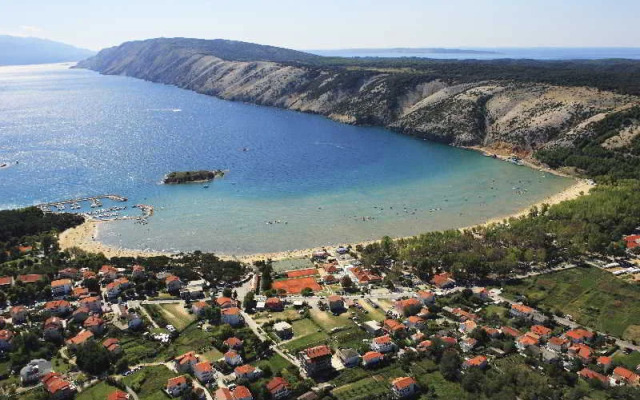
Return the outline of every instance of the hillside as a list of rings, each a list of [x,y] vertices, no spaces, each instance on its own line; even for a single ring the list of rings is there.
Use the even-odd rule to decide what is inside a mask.
[[[28,37],[17,37],[4,35],[0,35],[0,65],[17,65],[36,64],[78,61],[95,54],[95,52],[54,41]]]
[[[124,75],[172,85],[221,98],[320,114],[345,123],[384,126],[404,133],[453,145],[505,149],[529,155],[541,149],[573,148],[580,143],[600,135],[596,124],[603,119],[611,119],[640,104],[636,77],[640,77],[640,62],[627,60],[550,62],[521,60],[467,61],[409,59],[356,59],[327,58],[290,50],[223,40],[208,41],[192,39],[154,39],[140,42],[131,42],[103,51],[78,65],[107,74]],[[640,122],[628,118],[624,120],[624,131],[609,132],[607,137],[622,136],[607,142],[636,144]],[[615,144],[616,148],[623,151],[628,146]]]

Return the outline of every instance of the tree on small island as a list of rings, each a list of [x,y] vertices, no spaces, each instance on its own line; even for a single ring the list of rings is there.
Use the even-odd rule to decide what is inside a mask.
[[[206,182],[210,181],[218,177],[224,177],[225,172],[221,170],[200,170],[196,171],[176,171],[168,173],[163,179],[163,184],[181,184],[185,183]]]

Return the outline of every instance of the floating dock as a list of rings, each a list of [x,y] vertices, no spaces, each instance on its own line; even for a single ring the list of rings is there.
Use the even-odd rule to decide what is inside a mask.
[[[65,212],[67,207],[72,210],[77,210],[82,208],[81,203],[88,202],[90,207],[95,210],[88,212],[78,213],[89,220],[102,221],[129,220],[133,220],[145,225],[148,219],[153,213],[153,205],[137,204],[131,207],[140,209],[142,215],[136,216],[132,216],[120,215],[120,211],[125,210],[128,206],[114,206],[106,208],[102,208],[102,200],[106,199],[117,202],[125,202],[129,200],[126,197],[114,194],[104,194],[106,195],[92,196],[52,202],[41,204],[36,206],[45,213],[52,213]]]

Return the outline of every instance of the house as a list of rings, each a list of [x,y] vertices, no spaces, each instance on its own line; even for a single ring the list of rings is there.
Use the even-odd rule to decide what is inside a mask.
[[[340,296],[334,295],[327,298],[330,311],[331,311],[335,313],[345,310],[345,304],[344,299]]]
[[[427,306],[435,303],[435,295],[432,291],[423,290],[417,292],[418,298],[421,303],[422,301],[422,304]]]
[[[66,278],[73,279],[77,279],[80,277],[80,273],[78,269],[69,267],[68,267],[58,271],[58,277],[59,279]]]
[[[385,335],[383,336],[377,337],[373,339],[370,346],[371,350],[383,353],[393,352],[395,345],[389,335]]]
[[[415,379],[411,377],[400,377],[392,380],[392,392],[395,398],[404,398],[409,397],[415,394],[419,390],[417,383]]]
[[[368,367],[373,366],[378,364],[384,360],[384,356],[382,353],[375,351],[369,351],[362,356],[362,363],[364,367]]]
[[[477,340],[473,338],[466,338],[460,343],[460,347],[463,352],[470,352],[477,344]]]
[[[214,373],[213,368],[210,362],[205,361],[195,364],[193,367],[193,372],[195,376],[200,382],[205,383],[209,382],[214,380]]]
[[[106,281],[110,281],[115,279],[117,278],[117,274],[118,272],[116,268],[110,265],[103,265],[99,270],[98,274],[102,279]]]
[[[238,366],[243,364],[243,361],[241,355],[234,350],[228,350],[224,355],[224,359],[226,363],[232,366]]]
[[[21,323],[26,322],[27,318],[27,308],[21,305],[11,307],[10,314],[12,321],[12,323]]]
[[[283,321],[279,322],[278,322],[273,325],[273,330],[281,339],[285,339],[289,338],[293,336],[292,326],[288,323]]]
[[[542,340],[546,340],[551,334],[553,330],[542,325],[532,325],[530,329],[531,332],[539,336]]]
[[[561,360],[559,353],[551,350],[547,348],[540,348],[540,355],[543,361],[549,363],[555,363]]]
[[[417,316],[421,317],[422,318],[429,318],[430,314],[431,314],[429,308],[427,307],[422,307],[420,311],[418,312]]]
[[[43,335],[46,340],[57,340],[61,339],[64,327],[63,321],[58,317],[50,317],[44,322],[43,329]]]
[[[603,385],[608,386],[609,384],[609,379],[605,376],[592,370],[587,368],[584,368],[578,372],[578,375],[584,379],[588,381],[591,380],[595,380],[593,379],[600,381]]]
[[[486,332],[489,337],[494,338],[499,336],[500,335],[500,331],[498,329],[486,326],[482,326],[481,329]]]
[[[55,315],[65,315],[71,311],[71,302],[64,300],[55,300],[47,302],[44,306],[44,310],[49,312]]]
[[[174,275],[169,275],[165,280],[166,287],[168,292],[179,292],[183,285],[183,283],[180,279],[180,278]]]
[[[456,345],[458,341],[457,340],[456,338],[448,336],[441,336],[437,338],[442,342],[442,344],[446,347],[452,347]]]
[[[33,359],[25,366],[20,370],[20,379],[22,385],[26,385],[37,382],[39,380],[45,375],[52,371],[52,366],[51,362],[44,359]]]
[[[423,332],[419,331],[417,331],[417,332],[411,335],[410,338],[413,342],[418,343],[424,340],[426,336]]]
[[[271,297],[265,300],[265,308],[273,312],[279,312],[284,310],[284,304],[280,298],[276,297]],[[224,298],[227,299],[229,298]]]
[[[242,385],[238,385],[232,392],[234,400],[253,400],[253,397],[250,391],[247,387]]]
[[[106,292],[107,296],[111,299],[115,298],[119,296],[122,290],[122,288],[119,282],[115,281],[108,283],[106,287]]]
[[[298,357],[307,374],[311,376],[326,373],[332,369],[331,361],[332,355],[331,349],[325,345],[319,345],[299,352]]]
[[[471,333],[478,326],[476,322],[472,320],[467,320],[465,321],[460,323],[458,329],[460,332],[465,333]]]
[[[231,390],[229,388],[225,387],[219,387],[214,394],[214,400],[234,400],[233,394]]]
[[[483,301],[486,301],[490,299],[489,292],[486,288],[482,287],[474,287],[472,290],[474,296],[479,299]]]
[[[596,363],[597,365],[602,367],[605,372],[607,372],[611,369],[613,365],[613,361],[611,357],[605,356],[601,356],[596,359]]]
[[[133,265],[132,270],[132,276],[131,274],[132,279],[142,278],[146,275],[144,266],[139,265]]]
[[[233,308],[237,307],[237,302],[231,298],[227,297],[218,297],[216,300],[216,304],[222,309]],[[265,302],[265,306],[266,308],[266,304]]]
[[[92,271],[87,269],[87,270],[82,271],[82,279],[85,280],[89,279],[93,279],[95,280],[97,276],[95,272]]]
[[[404,322],[404,323],[408,328],[413,329],[422,329],[425,325],[425,321],[423,318],[413,315],[414,316],[409,316]]]
[[[209,304],[204,301],[197,301],[199,302],[195,302],[192,306],[192,310],[193,314],[199,317],[202,317],[208,309],[212,308]]]
[[[1,330],[0,331],[0,350],[6,351],[11,349],[11,343],[14,336],[13,332],[9,330],[5,329]]]
[[[563,338],[559,337],[550,337],[547,342],[547,346],[548,348],[557,352],[562,352],[567,350],[569,346],[569,341]]]
[[[375,284],[382,282],[382,278],[378,275],[370,271],[358,266],[347,268],[347,272],[352,281],[362,287]]]
[[[107,400],[129,400],[130,396],[128,393],[118,390],[116,390],[107,395]]]
[[[85,306],[81,306],[73,312],[73,318],[75,322],[81,322],[85,321],[88,317],[90,312],[89,308]]]
[[[0,277],[0,288],[4,289],[8,287],[12,286],[13,282],[13,278],[10,276],[3,276],[5,277]]]
[[[49,398],[55,400],[59,400],[68,398],[72,397],[76,389],[71,383],[63,379],[61,374],[54,372],[50,372],[41,376],[41,381],[49,394]]]
[[[72,296],[75,298],[79,299],[90,296],[89,295],[89,291],[88,288],[82,287],[77,287],[72,290]]]
[[[434,343],[430,340],[423,340],[418,344],[417,349],[420,351],[425,351],[429,349],[432,345]]]
[[[640,247],[640,235],[631,235],[624,237],[626,244],[627,249],[633,249],[637,247]]]
[[[42,280],[43,280],[43,275],[37,274],[28,274],[24,275],[18,275],[17,280],[25,284],[30,284],[38,282]]]
[[[376,336],[380,335],[382,332],[382,327],[377,321],[371,320],[363,323],[363,327],[367,333]]]
[[[80,300],[79,303],[82,306],[86,306],[91,312],[102,313],[102,302],[99,296],[93,296],[92,297],[88,297]]]
[[[174,365],[177,371],[181,373],[185,373],[193,371],[193,367],[199,362],[198,357],[194,354],[196,353],[192,351],[186,353],[179,356],[174,359]]]
[[[406,332],[406,328],[401,322],[391,319],[386,319],[383,324],[383,327],[386,332],[394,336],[402,336]]]
[[[249,364],[246,364],[239,366],[234,369],[234,373],[236,377],[236,379],[241,380],[252,381],[259,378],[262,374],[261,370]]]
[[[177,397],[189,391],[190,387],[185,376],[180,376],[168,379],[166,387],[166,392],[172,397]]]
[[[505,336],[510,336],[508,337],[516,338],[522,336],[522,333],[516,329],[506,326],[504,326],[500,329]]]
[[[533,346],[537,346],[539,342],[536,338],[530,335],[525,334],[518,338],[516,342],[516,347],[521,351],[525,351],[528,347]]]
[[[640,383],[640,376],[637,374],[623,367],[617,367],[613,369],[612,378],[617,382],[624,383],[633,386],[638,386]]]
[[[239,308],[235,307],[225,308],[221,310],[221,321],[230,325],[234,326],[242,324],[244,320],[242,316]]]
[[[194,280],[190,281],[180,289],[180,297],[184,299],[196,299],[204,297],[204,287],[207,283],[203,280]]]
[[[62,296],[66,295],[70,293],[72,289],[72,283],[71,279],[63,279],[55,280],[51,282],[51,292],[54,297],[58,296]]]
[[[453,287],[456,285],[456,281],[452,278],[451,274],[450,274],[446,272],[435,275],[430,281],[430,283],[440,289],[444,289]]]
[[[340,348],[336,353],[342,364],[346,367],[354,367],[360,364],[361,358],[358,352],[351,348]]]
[[[110,354],[116,355],[121,353],[122,351],[119,340],[115,338],[109,338],[102,342],[103,346],[108,350]]]
[[[573,343],[582,343],[587,342],[593,339],[594,333],[584,329],[579,328],[570,330],[565,333],[565,337]]]
[[[474,321],[478,320],[478,316],[477,315],[464,310],[460,308],[455,308],[450,312],[454,315],[462,322],[470,320]]]
[[[277,400],[285,398],[289,396],[291,390],[291,386],[289,384],[284,378],[280,377],[275,377],[269,381],[266,386],[267,389],[271,395],[272,398]]]
[[[532,308],[528,306],[521,304],[512,304],[509,312],[512,316],[520,318],[532,319],[535,312],[536,311]]]
[[[231,337],[227,339],[222,343],[229,349],[241,349],[243,346],[243,341],[240,339],[236,337]]]
[[[482,355],[477,356],[467,360],[463,363],[463,367],[466,368],[478,368],[483,369],[487,367],[487,357],[486,357]]]
[[[103,332],[104,328],[104,321],[101,317],[91,315],[83,322],[83,326],[86,330],[87,329],[95,334],[100,334]]]
[[[591,362],[594,352],[592,348],[582,343],[577,343],[568,348],[568,355],[571,357],[578,357],[583,363],[587,363]]]
[[[66,341],[67,346],[72,349],[76,348],[81,345],[82,345],[92,338],[94,336],[92,332],[87,330],[83,330],[74,337]]]
[[[410,299],[400,300],[396,301],[394,305],[395,310],[401,315],[410,316],[415,315],[421,310],[422,306],[421,302],[416,298],[408,298]]]

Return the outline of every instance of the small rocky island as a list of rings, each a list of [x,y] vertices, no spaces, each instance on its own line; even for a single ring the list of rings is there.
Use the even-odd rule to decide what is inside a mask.
[[[165,184],[176,184],[195,183],[208,182],[213,180],[218,177],[223,177],[226,171],[220,170],[199,170],[197,171],[179,171],[171,172],[164,177],[162,183]]]

